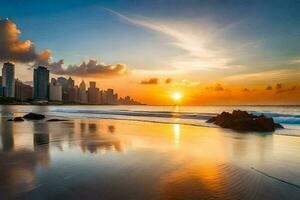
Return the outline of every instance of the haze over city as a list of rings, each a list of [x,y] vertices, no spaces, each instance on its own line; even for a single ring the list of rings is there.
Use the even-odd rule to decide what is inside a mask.
[[[33,68],[39,65],[47,67],[54,78],[61,76],[72,76],[78,85],[83,79],[87,83],[94,80],[102,89],[113,88],[122,96],[130,96],[143,103],[159,105],[167,105],[174,104],[174,93],[181,93],[180,105],[235,104],[299,104],[300,95],[299,72],[299,39],[300,30],[298,25],[299,17],[299,4],[293,1],[253,1],[249,2],[229,1],[221,5],[214,1],[150,1],[133,1],[129,3],[125,1],[71,1],[53,1],[49,2],[29,1],[25,5],[15,0],[7,2],[3,2],[0,11],[1,20],[0,25],[1,34],[0,61],[5,62],[9,61],[16,63],[16,77],[23,81],[32,82]]]

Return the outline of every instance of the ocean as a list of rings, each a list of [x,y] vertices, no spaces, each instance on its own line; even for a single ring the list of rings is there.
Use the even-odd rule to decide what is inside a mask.
[[[232,112],[234,110],[244,110],[257,115],[263,114],[274,119],[275,122],[283,125],[285,129],[275,131],[274,134],[283,134],[287,135],[300,136],[300,106],[0,106],[0,111],[2,116],[11,116],[20,113],[36,112],[51,116],[62,117],[69,117],[109,119],[116,119],[140,121],[151,122],[177,124],[181,124],[198,126],[217,127],[214,125],[206,122],[207,119],[224,111]]]

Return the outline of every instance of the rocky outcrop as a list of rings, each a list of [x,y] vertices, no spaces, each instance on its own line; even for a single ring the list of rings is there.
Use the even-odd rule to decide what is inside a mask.
[[[45,118],[45,116],[41,114],[31,113],[29,113],[23,116],[24,119],[35,120],[40,120]]]
[[[15,118],[7,120],[8,121],[10,121],[21,122],[25,120],[21,117],[15,117]]]
[[[231,113],[227,112],[223,112],[215,117],[210,118],[210,119],[206,121],[209,123],[213,123],[219,126],[224,128],[228,128],[239,131],[250,131],[269,132],[273,131],[277,128],[283,128],[283,126],[279,124],[275,123],[274,124],[273,118],[270,118],[263,115],[257,116],[256,116],[245,111],[235,110]]]

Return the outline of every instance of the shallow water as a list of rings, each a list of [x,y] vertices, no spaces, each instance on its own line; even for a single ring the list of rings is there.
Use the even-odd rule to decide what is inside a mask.
[[[263,135],[259,133],[240,134],[224,129],[185,125],[177,123],[169,124],[121,120],[69,117],[69,121],[61,122],[31,121],[19,122],[6,122],[10,112],[3,114],[0,123],[0,199],[10,199],[14,198],[25,199],[131,199],[224,199],[300,199],[300,137],[288,136],[268,133]]]
[[[231,112],[236,109],[245,110],[254,114],[257,115],[263,114],[269,117],[273,117],[274,121],[283,125],[286,129],[276,131],[275,134],[279,134],[300,136],[300,106],[0,106],[0,116],[6,116],[21,115],[22,113],[35,112],[42,113],[49,116],[58,116],[76,118],[118,119],[140,121],[154,122],[161,123],[181,124],[210,127],[215,127],[215,125],[206,122],[207,119],[224,111]]]

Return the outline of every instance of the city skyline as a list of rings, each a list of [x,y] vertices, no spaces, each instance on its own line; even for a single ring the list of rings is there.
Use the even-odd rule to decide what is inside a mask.
[[[0,97],[8,98],[12,98],[19,102],[36,103],[60,103],[92,105],[138,105],[142,103],[136,101],[128,96],[122,97],[119,98],[118,93],[114,93],[114,89],[109,88],[106,90],[101,90],[96,87],[96,82],[92,81],[89,82],[89,86],[87,89],[84,80],[82,80],[78,87],[70,75],[67,80],[65,77],[51,78],[51,82],[49,76],[50,72],[46,67],[40,66],[34,67],[33,76],[33,86],[24,83],[18,79],[15,78],[15,64],[9,62],[3,63],[2,72],[3,76],[0,76],[1,83],[0,84]],[[7,103],[17,103],[8,99]]]

